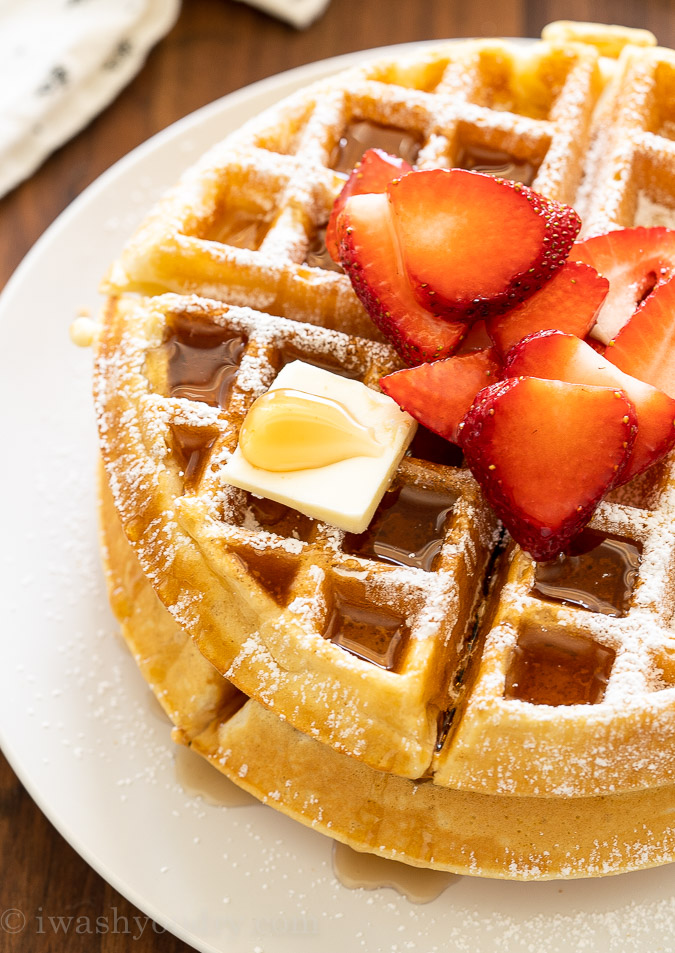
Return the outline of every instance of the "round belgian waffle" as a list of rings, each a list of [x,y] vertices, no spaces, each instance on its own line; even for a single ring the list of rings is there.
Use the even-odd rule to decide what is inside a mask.
[[[344,276],[329,263],[321,244],[328,213],[348,170],[370,143],[400,153],[420,167],[464,166],[530,182],[536,190],[579,207],[587,233],[673,216],[675,171],[672,129],[673,53],[649,45],[649,37],[617,29],[569,39],[560,25],[543,42],[473,41],[449,43],[400,59],[381,60],[311,87],[267,112],[210,151],[155,209],[113,265],[104,288],[110,293],[96,358],[95,389],[102,455],[117,511],[146,575],[164,605],[217,672],[303,734],[381,771],[454,789],[493,795],[590,797],[622,792],[668,791],[675,778],[674,482],[672,457],[599,508],[584,552],[559,561],[545,580],[528,555],[502,539],[477,486],[450,448],[415,439],[367,533],[359,538],[228,485],[221,470],[235,449],[243,417],[285,364],[297,357],[376,387],[379,377],[399,366],[394,353],[373,329]]]

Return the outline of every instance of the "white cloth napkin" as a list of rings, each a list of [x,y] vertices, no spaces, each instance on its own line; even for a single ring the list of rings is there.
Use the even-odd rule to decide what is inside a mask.
[[[0,0],[0,195],[4,194],[34,171],[48,155],[78,131],[110,102],[140,69],[150,48],[171,28],[179,12],[180,0]]]
[[[284,20],[299,28],[303,28],[307,26],[321,14],[328,5],[329,0],[243,0],[271,15]]]
[[[0,0],[0,197],[34,172],[47,156],[81,129],[127,85],[140,69],[150,49],[171,29],[178,15],[181,0]],[[305,26],[327,6],[328,0],[245,0],[252,4],[299,27]]]

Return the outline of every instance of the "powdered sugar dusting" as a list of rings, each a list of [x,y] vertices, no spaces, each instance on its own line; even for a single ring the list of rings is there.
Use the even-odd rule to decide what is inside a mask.
[[[600,72],[594,49],[521,48],[496,42],[452,44],[424,62],[368,67],[321,86],[262,117],[208,154],[158,207],[129,245],[113,273],[122,276],[114,290],[169,289],[172,293],[121,317],[120,349],[109,347],[99,398],[102,442],[118,509],[161,598],[221,672],[307,733],[393,774],[435,773],[436,782],[495,793],[582,796],[670,782],[674,760],[667,734],[675,710],[669,653],[673,631],[671,489],[659,485],[635,507],[607,503],[595,521],[604,532],[623,532],[642,545],[642,562],[628,613],[617,619],[564,607],[545,607],[530,592],[532,565],[521,553],[515,557],[506,584],[500,575],[489,603],[480,604],[496,527],[474,487],[455,471],[406,460],[398,476],[403,482],[434,478],[457,491],[458,502],[434,571],[389,567],[370,557],[343,553],[343,536],[330,528],[258,506],[255,500],[222,487],[217,473],[235,445],[238,427],[253,399],[269,387],[289,345],[358,373],[370,387],[397,362],[390,350],[376,342],[344,275],[306,265],[304,254],[324,224],[341,180],[327,165],[341,131],[355,118],[400,127],[422,138],[420,165],[454,164],[462,129],[472,129],[486,146],[532,157],[536,188],[564,201],[574,200],[583,179],[591,231],[604,219],[614,228],[631,204],[624,199],[636,155],[652,169],[660,135],[642,129],[635,137],[607,138],[611,89],[593,112]],[[226,408],[204,410],[166,396],[146,360],[175,312],[245,331],[248,343]],[[613,661],[603,699],[594,705],[538,706],[503,696],[509,666],[525,623],[568,632],[612,653]],[[394,608],[404,647],[393,666],[377,665],[336,643],[335,627],[358,629],[358,612],[364,605],[385,617]],[[176,425],[216,435],[197,485],[186,491],[171,448],[170,429]],[[638,119],[652,83],[649,63],[638,68],[624,112]],[[238,215],[254,208],[257,233],[240,241],[233,231]],[[614,156],[612,189],[601,189],[604,153]],[[437,723],[451,725],[442,751],[436,752]],[[617,84],[630,68],[623,60],[614,71]],[[591,163],[582,169],[595,121]],[[129,442],[119,450],[117,439],[122,430]],[[231,302],[221,306],[194,293]],[[532,872],[546,867],[533,857]],[[662,745],[644,744],[645,734]]]

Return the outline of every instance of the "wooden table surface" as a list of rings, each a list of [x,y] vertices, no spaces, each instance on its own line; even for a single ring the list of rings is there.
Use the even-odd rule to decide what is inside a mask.
[[[651,29],[663,45],[675,47],[675,21],[670,0],[473,0],[333,0],[321,18],[302,32],[235,0],[184,0],[177,25],[152,51],[142,71],[109,107],[82,132],[51,156],[29,180],[0,200],[0,289],[43,231],[79,193],[124,154],[166,126],[212,100],[279,71],[341,53],[407,41],[460,36],[537,36],[546,22],[559,18],[619,23]],[[0,754],[0,951],[38,953],[61,950],[112,953],[184,953],[190,949],[185,943],[149,924],[139,939],[123,926],[142,914],[97,875],[59,835],[34,804],[4,758]],[[108,930],[99,934],[55,933],[50,918],[79,916],[106,921]]]

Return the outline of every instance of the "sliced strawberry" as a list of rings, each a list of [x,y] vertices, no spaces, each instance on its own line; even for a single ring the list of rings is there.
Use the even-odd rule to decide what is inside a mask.
[[[364,154],[348,178],[342,190],[335,201],[327,226],[325,240],[328,252],[335,261],[339,261],[337,230],[337,219],[350,195],[372,193],[383,193],[391,181],[412,170],[412,166],[400,157],[389,154],[379,149],[369,149]]]
[[[340,259],[356,293],[373,321],[390,341],[407,364],[412,365],[449,356],[455,351],[467,330],[466,324],[440,319],[423,308],[415,299],[403,269],[393,226],[390,202],[385,194],[363,194],[350,197],[338,219],[338,231]]]
[[[404,265],[418,301],[431,312],[450,318],[468,321],[500,312],[520,302],[544,284],[565,261],[580,226],[580,219],[573,209],[548,200],[521,184],[462,169],[412,171],[388,186]]]
[[[566,381],[572,383],[605,386],[622,390],[634,406],[637,415],[638,431],[631,455],[621,476],[621,482],[626,482],[659,460],[675,445],[675,400],[659,390],[623,372],[575,336],[555,331],[544,331],[529,336],[513,347],[507,356],[505,364],[505,377],[527,376]]]
[[[488,333],[502,356],[515,344],[528,335],[537,331],[554,328],[584,338],[595,323],[596,315],[609,289],[609,282],[589,266],[567,261],[546,284],[523,302],[502,315],[491,318],[488,323]]]
[[[457,442],[459,424],[471,405],[476,395],[481,389],[500,378],[501,365],[493,348],[450,357],[444,360],[423,364],[387,375],[380,380],[381,389],[396,401],[399,405],[428,429],[453,442]]]
[[[614,389],[527,377],[507,379],[483,389],[477,396],[463,423],[459,438],[467,462],[489,501],[515,540],[538,560],[549,559],[564,550],[574,536],[582,529],[607,490],[613,486],[633,446],[636,428],[636,415],[631,403],[623,393]]]
[[[606,358],[623,371],[662,390],[671,397],[675,397],[675,276],[656,288],[636,311],[605,351]]]
[[[593,335],[606,344],[615,337],[630,318],[638,305],[657,286],[675,274],[675,231],[662,227],[646,228],[638,227],[613,231],[575,244],[569,256],[570,260],[583,262],[592,266],[610,281],[610,290],[599,313]]]

